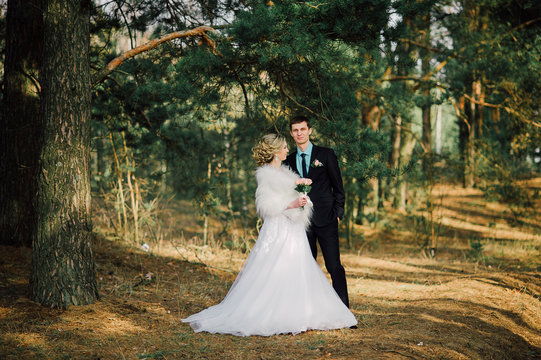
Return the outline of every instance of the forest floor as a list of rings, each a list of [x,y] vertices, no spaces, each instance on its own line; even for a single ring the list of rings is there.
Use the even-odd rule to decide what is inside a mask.
[[[421,213],[390,213],[374,226],[357,226],[351,249],[343,249],[342,258],[347,275],[352,310],[359,322],[358,328],[329,331],[310,331],[296,335],[240,337],[193,332],[181,319],[222,300],[248,254],[220,246],[203,245],[180,239],[172,239],[151,245],[150,251],[109,239],[107,235],[99,234],[94,245],[101,299],[94,304],[61,310],[44,308],[28,299],[28,283],[31,254],[28,249],[0,247],[0,359],[341,359],[541,359],[541,205],[539,201],[527,211],[520,211],[499,203],[487,201],[478,190],[464,190],[450,185],[435,188],[438,200],[434,215],[438,237],[436,258],[428,257],[422,249],[429,228]],[[170,219],[182,227],[198,226],[186,211],[183,218]],[[541,189],[541,178],[524,182],[524,187],[533,191]]]

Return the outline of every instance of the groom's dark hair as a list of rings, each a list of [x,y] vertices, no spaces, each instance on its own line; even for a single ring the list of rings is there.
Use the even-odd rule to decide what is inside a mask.
[[[308,128],[311,128],[311,124],[309,118],[303,115],[295,115],[290,121],[290,131],[294,124],[303,123],[301,122],[306,122]]]

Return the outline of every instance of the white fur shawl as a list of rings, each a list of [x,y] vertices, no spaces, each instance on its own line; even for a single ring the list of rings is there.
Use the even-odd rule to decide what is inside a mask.
[[[303,222],[305,229],[309,226],[312,213],[311,201],[303,208],[286,209],[290,203],[299,197],[299,193],[295,189],[295,180],[300,177],[283,165],[280,170],[269,165],[260,166],[256,171],[256,178],[258,185],[256,192],[256,208],[259,215],[263,220],[283,214],[295,222]]]

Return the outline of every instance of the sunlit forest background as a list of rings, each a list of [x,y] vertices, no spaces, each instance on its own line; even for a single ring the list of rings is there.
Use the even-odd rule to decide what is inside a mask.
[[[334,147],[340,157],[347,196],[346,216],[342,228],[346,248],[362,245],[362,231],[356,232],[356,225],[376,225],[394,227],[390,215],[399,210],[412,222],[424,227],[417,238],[419,249],[438,248],[438,199],[433,186],[448,184],[479,189],[485,198],[510,204],[516,225],[526,216],[538,193],[530,195],[517,184],[534,176],[541,169],[539,103],[539,22],[534,2],[370,1],[336,1],[331,4],[307,2],[196,2],[176,8],[160,1],[131,3],[103,2],[93,13],[92,66],[101,69],[109,60],[144,42],[181,29],[207,25],[217,29],[204,40],[172,41],[130,60],[93,89],[92,118],[92,192],[101,202],[95,210],[106,218],[117,237],[138,243],[179,237],[179,229],[166,226],[158,211],[176,202],[193,207],[201,226],[188,236],[197,236],[203,245],[214,239],[224,246],[243,244],[235,230],[255,227],[256,216],[252,205],[255,186],[250,149],[262,134],[273,131],[288,136],[288,119],[299,112],[314,119],[314,143]]]
[[[211,0],[88,0],[88,34],[73,33],[88,49],[89,120],[57,132],[89,139],[72,149],[43,129],[44,98],[56,90],[45,82],[49,73],[61,68],[47,60],[55,46],[47,45],[47,1],[3,0],[0,7],[2,101],[0,241],[5,254],[0,266],[7,278],[0,283],[2,303],[0,353],[10,358],[60,358],[64,353],[76,358],[221,358],[256,358],[265,351],[272,358],[356,358],[360,353],[369,358],[536,358],[541,352],[540,322],[541,211],[541,4],[534,0],[337,0],[329,1]],[[340,223],[340,242],[355,314],[361,325],[360,333],[309,333],[292,338],[237,340],[205,334],[198,338],[179,319],[221,301],[256,239],[261,224],[254,207],[255,179],[251,149],[264,133],[280,133],[290,140],[289,118],[300,113],[312,119],[314,144],[334,148],[339,158],[346,195],[345,217]],[[66,313],[43,309],[25,297],[47,272],[36,267],[40,256],[48,257],[47,246],[78,255],[96,274],[101,301]],[[91,204],[90,222],[82,228],[58,225],[77,243],[90,243],[95,254],[67,245],[57,246],[42,214],[67,219],[39,198],[50,173],[41,163],[62,164],[57,156],[79,149],[87,155],[69,165],[75,183],[86,183]],[[118,331],[95,337],[78,329],[95,328],[114,317],[124,317]],[[54,308],[91,303],[72,296],[52,303],[33,294],[30,299]],[[433,323],[440,335],[421,341],[427,314],[442,321]],[[456,336],[455,322],[487,331],[492,340],[485,343],[474,330]],[[146,331],[162,340],[135,346],[137,335]],[[81,69],[73,65],[59,75],[59,83]],[[419,307],[403,310],[416,318],[410,319],[397,309],[420,300]],[[50,326],[69,328],[70,336],[53,333]],[[379,335],[398,327],[386,345]],[[61,191],[68,205],[77,198]],[[66,62],[79,51],[64,51]],[[44,321],[27,321],[37,312]],[[398,290],[403,282],[410,293]],[[459,314],[470,306],[472,314]],[[72,107],[71,114],[85,112]]]

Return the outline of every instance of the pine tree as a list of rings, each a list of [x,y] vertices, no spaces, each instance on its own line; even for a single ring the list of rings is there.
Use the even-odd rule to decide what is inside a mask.
[[[90,213],[90,181],[89,166],[90,144],[90,87],[91,83],[89,61],[90,1],[68,0],[49,0],[44,2],[44,43],[43,66],[41,72],[42,97],[41,102],[41,116],[44,126],[40,159],[41,170],[38,180],[38,194],[36,203],[37,221],[33,238],[33,250],[30,286],[32,299],[46,306],[65,308],[69,306],[92,303],[98,296],[94,259],[91,248],[92,232]]]
[[[38,158],[42,125],[39,115],[40,94],[39,73],[42,56],[42,19],[39,0],[22,1],[18,0],[8,0],[4,77],[2,114],[0,115],[0,180],[0,235],[0,244],[8,245],[31,246],[32,238],[32,225],[35,221],[34,199],[37,190]]]

